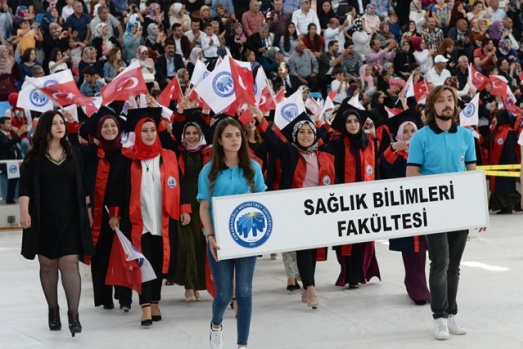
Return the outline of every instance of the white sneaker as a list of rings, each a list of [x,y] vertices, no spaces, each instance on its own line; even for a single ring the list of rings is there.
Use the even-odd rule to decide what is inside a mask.
[[[211,323],[210,336],[210,348],[213,349],[222,349],[223,347],[223,328],[221,325],[219,329],[214,329]]]
[[[451,334],[456,335],[463,335],[467,333],[466,329],[459,324],[457,320],[457,316],[455,315],[449,315],[448,320],[448,329]]]
[[[439,318],[434,320],[434,334],[436,339],[441,340],[445,340],[449,338],[450,337],[447,323],[447,319],[443,318]]]

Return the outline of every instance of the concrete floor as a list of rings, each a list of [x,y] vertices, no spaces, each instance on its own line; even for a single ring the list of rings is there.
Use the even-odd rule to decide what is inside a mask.
[[[521,225],[522,213],[506,216],[491,215],[491,225],[486,233],[472,232],[462,263],[460,288],[458,298],[460,321],[469,330],[466,336],[453,336],[443,343],[434,339],[432,333],[433,323],[429,306],[416,306],[408,299],[403,284],[403,268],[400,253],[388,251],[387,241],[377,241],[376,246],[383,281],[375,279],[356,290],[346,290],[333,286],[339,271],[334,254],[330,251],[329,260],[318,264],[316,273],[320,307],[315,312],[302,304],[298,293],[290,294],[285,290],[286,278],[281,260],[270,260],[267,255],[259,258],[254,281],[254,305],[249,348],[276,348],[281,349],[302,348],[461,348],[523,348],[523,236]],[[183,301],[183,288],[179,286],[164,287],[161,307],[164,320],[148,329],[141,328],[139,322],[141,313],[136,303],[128,314],[118,310],[105,310],[93,307],[91,282],[88,269],[82,266],[83,287],[80,310],[80,317],[84,331],[72,339],[65,325],[62,331],[50,332],[47,327],[47,309],[39,281],[37,262],[25,260],[19,255],[21,236],[19,231],[0,231],[0,310],[0,348],[207,348],[212,297],[204,293],[201,302],[187,303]],[[227,310],[224,322],[224,348],[236,348],[236,328],[233,310]],[[66,325],[66,301],[61,289],[62,319]]]

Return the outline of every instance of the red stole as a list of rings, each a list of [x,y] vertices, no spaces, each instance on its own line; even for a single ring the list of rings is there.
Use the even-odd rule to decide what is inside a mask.
[[[495,165],[499,164],[499,160],[503,152],[505,145],[506,140],[509,132],[514,130],[507,124],[506,124],[499,127],[495,136],[495,139],[492,140],[490,144],[490,164]],[[491,192],[495,192],[495,186],[496,178],[495,176],[491,176],[489,181],[490,187]]]
[[[161,158],[160,165],[160,175],[162,186],[162,228],[163,250],[163,264],[162,273],[168,273],[170,255],[169,232],[169,218],[175,220],[179,220],[181,213],[191,213],[190,204],[180,205],[180,184],[178,166],[175,153],[169,150],[162,149],[160,153]],[[142,169],[140,161],[132,161],[131,166],[131,194],[130,199],[129,214],[131,225],[131,241],[137,249],[141,251],[141,238],[143,230],[143,221],[141,211],[141,189]]]
[[[357,169],[350,165],[355,163],[355,160],[350,151],[350,141],[348,137],[344,137],[345,152],[344,166],[345,168],[344,179],[343,183],[354,183],[356,180],[356,170],[360,170],[363,181],[370,181],[374,180],[375,174],[375,155],[374,144],[370,139],[367,148],[359,150],[361,161],[361,168]],[[341,256],[350,256],[352,251],[352,245],[342,245]]]

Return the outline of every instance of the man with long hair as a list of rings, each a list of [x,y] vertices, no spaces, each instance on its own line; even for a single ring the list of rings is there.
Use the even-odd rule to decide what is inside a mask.
[[[427,98],[425,108],[426,126],[415,133],[411,140],[406,173],[407,177],[413,176],[437,174],[468,171],[476,169],[476,156],[473,136],[471,132],[454,123],[458,116],[456,91],[452,87],[444,86],[438,86],[431,91]],[[431,296],[431,308],[434,320],[434,334],[436,339],[443,340],[449,338],[449,333],[456,335],[463,335],[467,332],[458,322],[456,316],[458,311],[456,300],[459,281],[459,266],[468,236],[468,230],[445,232],[425,236],[431,262],[429,278],[429,284]]]

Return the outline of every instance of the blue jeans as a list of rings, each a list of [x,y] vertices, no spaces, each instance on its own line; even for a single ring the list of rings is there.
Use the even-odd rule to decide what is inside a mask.
[[[234,288],[238,307],[237,318],[237,345],[247,345],[250,327],[252,308],[252,285],[255,265],[257,257],[248,257],[226,260],[216,261],[207,247],[208,259],[214,281],[216,292],[212,308],[212,323],[218,325],[222,323],[224,313],[232,300]]]
[[[450,315],[456,315],[458,310],[456,300],[459,281],[460,263],[466,243],[468,235],[468,230],[463,230],[451,232],[427,235],[426,238],[430,261],[430,267],[429,284],[431,296],[431,308],[434,319],[441,318],[446,318]]]

